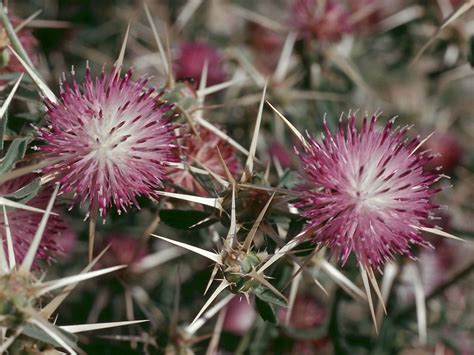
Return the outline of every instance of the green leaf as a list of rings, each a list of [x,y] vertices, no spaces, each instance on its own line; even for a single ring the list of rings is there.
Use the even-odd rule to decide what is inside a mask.
[[[36,196],[40,188],[40,178],[37,178],[31,182],[26,185],[22,187],[18,190],[12,193],[5,195],[4,197],[24,204]]]
[[[193,95],[192,90],[187,83],[182,82],[178,82],[173,89],[169,90],[162,95],[160,99],[169,102],[177,103],[182,110],[187,110],[196,104],[196,99]]]
[[[10,170],[14,165],[17,161],[23,158],[26,152],[27,146],[31,139],[29,136],[24,138],[18,138],[14,139],[10,145],[6,154],[1,161],[0,166],[0,173],[4,173]]]
[[[19,78],[22,73],[20,72],[13,72],[9,73],[5,73],[0,75],[0,81],[15,81]],[[25,77],[22,79],[24,83],[32,83],[31,79],[29,77]]]
[[[15,114],[16,119],[17,118],[20,118],[29,121],[37,121],[42,117],[37,113],[23,112],[25,113],[21,113]]]
[[[207,221],[192,228],[191,227],[204,220],[212,216],[212,214],[203,211],[187,210],[169,209],[159,211],[160,219],[166,224],[174,228],[182,230],[187,230],[192,229],[194,230],[204,228],[214,223],[218,220],[215,218],[211,218]]]
[[[22,333],[27,336],[31,338],[36,339],[44,343],[49,344],[55,347],[60,347],[61,345],[57,343],[53,338],[40,328],[34,324],[33,324],[27,322]],[[61,329],[62,328],[55,327],[58,332],[66,339],[72,343],[77,344],[78,338],[76,335],[72,334]]]
[[[263,320],[275,324],[277,324],[277,318],[274,310],[271,304],[264,301],[257,297],[255,300],[256,308],[257,311]]]
[[[469,40],[469,41],[468,60],[472,68],[474,68],[474,36],[471,36]]]
[[[292,174],[291,170],[287,169],[285,169],[282,176],[280,178],[277,187],[279,188],[283,188],[287,185],[291,178],[291,174]]]
[[[301,232],[306,222],[306,220],[301,218],[296,218],[298,219],[291,219],[290,221],[286,239],[289,240],[293,238]]]
[[[297,257],[302,257],[310,255],[315,249],[316,248],[316,244],[314,242],[310,241],[305,241],[293,249],[293,251]]]
[[[274,293],[269,289],[265,287],[260,284],[258,287],[252,289],[252,291],[257,297],[263,301],[276,305],[283,307],[287,307],[287,301]]]
[[[5,112],[5,116],[1,119],[0,126],[0,150],[3,150],[4,146],[4,136],[7,128],[8,116],[8,112]]]

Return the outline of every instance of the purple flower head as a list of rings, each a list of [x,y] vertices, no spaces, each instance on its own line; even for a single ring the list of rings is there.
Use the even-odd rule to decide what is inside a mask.
[[[336,41],[340,39],[343,33],[349,33],[353,30],[350,21],[350,14],[343,4],[340,0],[327,0],[323,1],[313,0],[294,0],[290,12],[290,25],[299,32],[300,36],[306,39],[315,39],[325,41]]]
[[[180,80],[192,78],[197,82],[200,81],[203,68],[206,60],[208,64],[208,74],[207,81],[208,87],[225,81],[227,76],[223,68],[222,63],[223,59],[219,51],[208,44],[204,42],[189,42],[181,45],[178,49],[174,64],[174,68],[176,79]]]
[[[155,189],[162,188],[168,163],[178,160],[173,153],[175,145],[174,127],[164,115],[172,107],[158,103],[152,96],[154,90],[145,88],[147,80],[143,78],[133,82],[131,69],[122,78],[118,70],[113,69],[108,77],[103,71],[101,76],[93,80],[87,67],[85,83],[81,87],[73,80],[72,87],[62,81],[59,103],[46,102],[47,111],[46,115],[47,127],[39,130],[39,135],[45,143],[39,148],[48,158],[61,158],[59,162],[47,168],[47,173],[52,173],[61,186],[61,193],[74,193],[74,198],[82,203],[89,201],[89,210],[97,208],[104,219],[107,211],[114,205],[119,213],[132,205],[138,206],[136,198],[140,195],[157,198]]]
[[[42,212],[38,212],[15,208],[13,209],[7,209],[7,215],[12,237],[14,254],[17,263],[21,263],[27,252],[43,216]],[[69,224],[62,216],[58,209],[53,209],[54,214],[50,215],[39,247],[36,256],[36,260],[34,266],[38,267],[37,261],[42,260],[50,262],[56,257],[63,252],[62,244],[74,240],[76,236]],[[34,180],[35,175],[29,175],[12,180],[0,185],[0,195],[2,196],[14,193]],[[34,198],[24,204],[44,210],[46,208],[52,192],[51,188],[42,189]],[[7,251],[7,245],[5,237],[6,233],[5,220],[3,212],[0,212],[0,226],[3,242],[3,247],[6,254]]]
[[[341,119],[337,133],[332,134],[325,122],[326,134],[320,143],[310,136],[305,150],[299,153],[306,176],[306,189],[300,193],[300,201],[296,206],[301,209],[302,216],[308,219],[308,227],[315,230],[314,241],[319,245],[329,247],[344,265],[352,251],[365,268],[377,268],[398,254],[412,256],[409,247],[413,244],[428,246],[428,242],[424,241],[418,229],[427,225],[435,207],[430,201],[430,196],[437,191],[430,186],[440,178],[438,174],[424,170],[423,166],[431,157],[418,150],[420,141],[416,138],[408,142],[404,137],[409,127],[392,129],[394,121],[390,121],[383,130],[376,130],[375,125],[378,114],[374,114],[369,122],[364,118],[362,128],[357,131],[354,114],[348,117],[345,130]]]

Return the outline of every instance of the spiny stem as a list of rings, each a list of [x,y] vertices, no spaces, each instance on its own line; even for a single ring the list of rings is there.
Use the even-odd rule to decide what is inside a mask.
[[[98,213],[96,206],[94,206],[91,212],[89,227],[89,244],[88,249],[89,263],[92,261],[93,257],[94,244],[96,231],[96,228]]]

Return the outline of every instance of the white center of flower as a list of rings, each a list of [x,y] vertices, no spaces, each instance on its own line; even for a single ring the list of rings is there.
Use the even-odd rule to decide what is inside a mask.
[[[388,181],[384,181],[384,177],[388,175],[387,173],[382,174],[382,176],[376,177],[380,173],[380,169],[377,169],[377,159],[375,163],[371,161],[363,165],[358,164],[354,165],[358,168],[352,169],[348,174],[349,185],[346,192],[351,196],[357,208],[362,209],[377,209],[389,207],[394,203],[393,198]]]
[[[94,138],[93,136],[94,142],[94,146],[93,144],[94,149],[96,152],[98,157],[103,157],[105,158],[112,153],[114,147],[116,139],[113,134],[109,134],[103,130],[101,132],[97,132],[97,133]]]
[[[105,112],[103,118],[94,120],[91,123],[88,130],[91,150],[90,154],[101,163],[108,161],[118,162],[123,155],[128,150],[129,146],[127,140],[131,137],[125,125],[118,126],[117,122],[120,121],[109,112]]]

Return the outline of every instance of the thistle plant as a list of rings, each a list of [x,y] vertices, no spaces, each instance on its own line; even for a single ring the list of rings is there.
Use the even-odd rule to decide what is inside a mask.
[[[14,251],[7,256],[1,247],[0,250],[0,265],[2,266],[0,278],[0,307],[2,314],[0,326],[2,333],[0,349],[3,353],[9,349],[15,352],[46,351],[58,348],[63,349],[75,355],[79,350],[73,333],[88,330],[105,328],[119,324],[82,325],[70,327],[66,326],[60,327],[50,321],[50,318],[74,287],[81,281],[117,270],[125,266],[120,266],[94,271],[90,271],[97,259],[87,266],[81,274],[45,282],[30,271],[42,237],[58,192],[58,186],[56,186],[45,211],[29,248],[21,263],[17,264]],[[12,238],[12,234],[6,215],[6,243],[10,246],[14,244]],[[62,290],[54,298],[50,297],[57,289]],[[43,306],[44,300],[49,298],[48,302]]]

